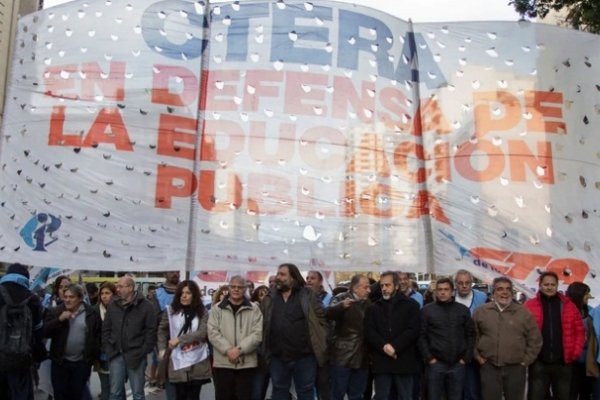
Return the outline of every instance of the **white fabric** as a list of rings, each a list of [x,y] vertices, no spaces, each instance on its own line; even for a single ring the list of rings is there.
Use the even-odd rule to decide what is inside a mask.
[[[195,342],[184,345],[181,344],[171,351],[171,358],[174,370],[177,370],[189,367],[202,361],[209,357],[208,343]],[[170,306],[168,306],[168,312],[170,336],[172,338],[176,338],[184,324],[185,320],[182,313],[173,314]],[[195,316],[192,322],[192,332],[198,330],[199,319]]]

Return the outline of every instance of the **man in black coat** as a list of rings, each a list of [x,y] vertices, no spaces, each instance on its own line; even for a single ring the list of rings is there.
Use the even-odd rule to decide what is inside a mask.
[[[454,287],[453,281],[448,278],[440,278],[436,284],[436,301],[425,306],[422,311],[421,326],[419,341],[419,349],[427,366],[428,399],[433,400],[441,399],[445,394],[446,400],[463,400],[463,389],[466,373],[466,364],[472,361],[475,339],[475,331],[473,322],[468,308],[462,304],[455,302],[453,297]]]
[[[387,400],[393,382],[396,386],[399,399],[406,400],[412,399],[412,388],[413,375],[417,373],[419,368],[417,345],[419,330],[419,304],[399,292],[399,279],[397,274],[391,271],[387,271],[381,274],[379,283],[381,288],[382,297],[367,310],[365,317],[365,335],[368,344],[375,384],[375,400]]]
[[[13,264],[8,267],[6,275],[0,281],[0,283],[6,291],[13,303],[17,304],[29,299],[27,303],[31,311],[32,325],[32,346],[31,363],[41,354],[43,349],[42,338],[43,316],[43,309],[39,298],[33,295],[29,288],[29,272],[26,266],[19,264]],[[13,400],[33,400],[33,385],[31,369],[34,365],[32,364],[22,369],[11,368],[0,372],[0,393],[3,398]],[[5,305],[4,299],[0,296],[0,308]],[[7,321],[0,321],[0,327],[5,328]]]

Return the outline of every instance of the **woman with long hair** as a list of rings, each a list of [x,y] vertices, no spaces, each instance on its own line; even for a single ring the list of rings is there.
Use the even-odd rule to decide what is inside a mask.
[[[581,399],[591,399],[593,379],[599,379],[586,376],[586,358],[590,336],[594,334],[589,314],[590,309],[588,305],[588,300],[592,298],[590,288],[587,284],[580,282],[574,282],[569,285],[565,294],[576,306],[580,312],[582,317],[582,321],[586,335],[586,339],[583,351],[578,360],[572,363],[572,370],[570,395],[570,399],[574,400]]]
[[[167,374],[167,380],[175,386],[176,394],[176,400],[198,400],[202,385],[211,381],[211,371],[207,346],[207,326],[208,314],[203,304],[199,288],[195,282],[190,280],[186,280],[179,283],[170,306],[164,312],[158,328],[158,339],[159,359],[164,363],[168,363]]]

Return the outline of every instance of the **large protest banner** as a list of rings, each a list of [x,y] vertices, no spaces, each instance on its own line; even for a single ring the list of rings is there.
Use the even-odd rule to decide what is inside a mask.
[[[283,262],[329,270],[373,270],[398,269],[447,273],[466,267],[484,278],[503,273],[530,287],[541,270],[555,270],[566,283],[575,280],[595,281],[598,250],[596,197],[600,186],[597,130],[600,126],[600,41],[598,36],[530,23],[463,23],[412,24],[372,9],[334,2],[254,1],[208,5],[203,2],[175,0],[151,1],[134,0],[127,2],[75,1],[21,19],[0,143],[0,259],[73,268],[144,271],[180,268],[211,270],[268,270]]]

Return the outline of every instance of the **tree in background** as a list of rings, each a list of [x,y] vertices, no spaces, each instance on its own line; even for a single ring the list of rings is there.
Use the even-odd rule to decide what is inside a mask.
[[[543,18],[551,11],[568,10],[564,21],[572,28],[593,33],[600,33],[600,1],[596,0],[513,0],[508,1],[523,18],[533,18],[538,17]]]

